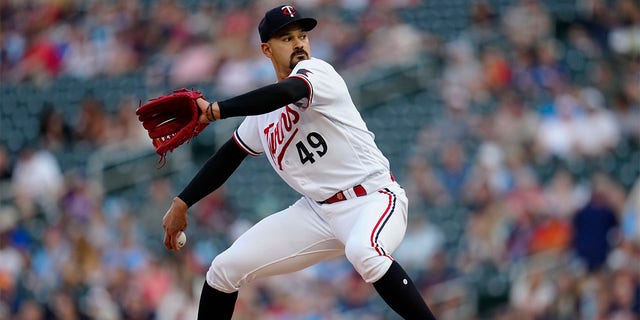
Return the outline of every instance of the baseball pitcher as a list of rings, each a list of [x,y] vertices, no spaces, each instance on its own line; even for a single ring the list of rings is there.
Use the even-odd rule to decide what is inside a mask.
[[[260,221],[243,234],[225,251],[214,258],[208,271],[199,304],[198,319],[231,319],[239,289],[255,279],[297,271],[322,261],[344,255],[365,281],[372,284],[383,299],[392,309],[405,319],[435,319],[408,275],[391,255],[403,239],[407,222],[407,198],[404,191],[391,174],[388,161],[375,144],[374,139],[353,103],[344,80],[327,62],[312,57],[308,33],[318,24],[315,19],[302,16],[292,5],[282,5],[268,11],[258,26],[262,54],[271,60],[278,82],[224,101],[207,101],[202,95],[195,98],[202,127],[211,122],[231,117],[246,116],[231,138],[211,157],[173,202],[163,218],[164,244],[168,250],[179,250],[178,235],[187,228],[187,212],[189,207],[221,186],[247,156],[265,155],[275,172],[292,188],[303,196],[289,207]]]

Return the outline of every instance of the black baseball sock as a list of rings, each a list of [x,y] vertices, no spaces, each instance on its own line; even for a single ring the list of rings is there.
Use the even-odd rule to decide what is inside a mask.
[[[234,311],[236,301],[238,296],[238,292],[230,293],[224,293],[213,288],[205,281],[200,299],[198,313],[198,320],[230,320]]]
[[[422,297],[412,281],[400,265],[394,261],[389,269],[382,278],[375,282],[373,285],[379,294],[388,305],[396,312],[405,319],[412,320],[423,320],[425,319],[432,320],[436,319],[429,308],[424,301]]]

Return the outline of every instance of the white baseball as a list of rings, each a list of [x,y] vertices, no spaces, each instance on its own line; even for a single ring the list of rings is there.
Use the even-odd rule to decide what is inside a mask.
[[[181,231],[178,236],[177,240],[177,244],[179,247],[183,247],[186,243],[187,238],[185,233]]]

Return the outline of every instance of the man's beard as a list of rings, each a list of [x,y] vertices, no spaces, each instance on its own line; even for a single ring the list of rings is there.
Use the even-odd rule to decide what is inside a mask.
[[[309,55],[306,51],[302,50],[298,50],[293,53],[290,60],[290,68],[292,71],[299,61],[300,61],[309,59]],[[304,55],[304,58],[298,58],[298,54],[299,55],[302,54]]]

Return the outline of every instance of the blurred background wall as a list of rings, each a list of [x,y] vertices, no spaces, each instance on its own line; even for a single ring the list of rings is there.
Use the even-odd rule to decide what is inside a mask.
[[[349,83],[352,96],[410,198],[410,223],[403,243],[393,256],[409,270],[439,319],[637,319],[640,315],[640,3],[635,0],[302,0],[294,3],[298,9],[319,19],[319,26],[310,33],[313,55],[331,62]],[[0,0],[0,319],[194,319],[203,276],[212,258],[258,219],[283,208],[299,197],[277,178],[264,159],[247,159],[223,187],[190,209],[189,242],[178,254],[163,250],[161,220],[172,199],[243,119],[229,119],[214,124],[198,137],[169,156],[166,168],[156,170],[158,158],[133,112],[140,102],[182,87],[199,89],[210,99],[221,100],[275,81],[270,62],[260,54],[257,25],[264,11],[278,4],[272,1],[188,0]],[[335,259],[290,275],[256,282],[241,290],[235,319],[394,319],[370,285],[365,284],[344,259]]]

